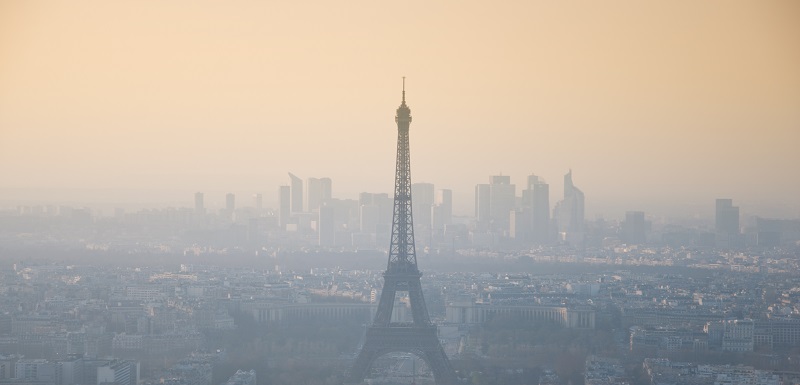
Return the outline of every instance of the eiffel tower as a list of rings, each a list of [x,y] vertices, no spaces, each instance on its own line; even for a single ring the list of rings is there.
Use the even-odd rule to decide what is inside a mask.
[[[423,296],[420,280],[421,274],[417,265],[412,216],[412,201],[410,183],[409,127],[411,120],[410,110],[405,101],[404,77],[403,79],[402,103],[397,110],[395,119],[398,127],[397,152],[394,206],[391,242],[387,268],[384,274],[384,284],[377,310],[373,323],[368,327],[364,344],[348,374],[348,383],[359,383],[363,381],[376,358],[391,352],[405,352],[413,354],[424,360],[431,370],[437,385],[448,385],[457,383],[456,375],[439,341],[436,326],[431,322]],[[408,293],[413,321],[405,323],[391,322],[395,298],[398,291]]]

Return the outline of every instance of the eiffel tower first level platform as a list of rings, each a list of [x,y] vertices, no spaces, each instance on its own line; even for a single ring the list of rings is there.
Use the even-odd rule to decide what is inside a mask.
[[[412,204],[410,174],[409,128],[411,120],[410,110],[405,101],[405,91],[403,86],[403,97],[395,119],[398,127],[397,156],[392,234],[387,268],[384,274],[384,283],[373,324],[367,328],[364,344],[347,376],[348,383],[361,383],[369,373],[371,366],[378,357],[393,352],[402,352],[414,354],[426,362],[433,374],[436,384],[441,385],[457,384],[458,380],[439,340],[436,325],[432,324],[425,303],[420,281],[421,274],[417,265],[412,214]],[[407,292],[413,322],[405,323],[397,323],[391,322],[395,299],[398,292]]]

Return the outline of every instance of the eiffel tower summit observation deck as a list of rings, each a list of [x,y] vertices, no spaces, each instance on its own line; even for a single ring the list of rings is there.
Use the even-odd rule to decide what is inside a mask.
[[[384,284],[374,321],[367,329],[364,344],[347,376],[348,383],[361,383],[367,375],[374,361],[379,357],[392,352],[403,352],[413,354],[425,361],[433,374],[436,384],[443,385],[457,384],[457,378],[440,342],[437,333],[437,327],[431,322],[423,295],[420,281],[421,275],[417,265],[413,225],[410,171],[409,128],[412,118],[405,100],[404,77],[402,101],[397,110],[395,119],[398,131],[397,142],[397,157],[395,175],[394,206],[390,249],[387,266],[384,276]],[[397,292],[407,292],[413,321],[406,323],[391,322],[395,299]]]

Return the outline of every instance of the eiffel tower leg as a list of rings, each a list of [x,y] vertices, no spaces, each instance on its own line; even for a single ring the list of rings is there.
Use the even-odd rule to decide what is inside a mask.
[[[365,345],[359,353],[354,363],[347,374],[346,378],[347,384],[358,384],[362,382],[367,375],[373,361],[377,358],[374,350]]]
[[[427,351],[425,355],[426,357],[425,361],[429,366],[433,374],[436,385],[454,385],[458,383],[455,373],[443,349],[440,347],[433,351]]]
[[[408,292],[413,320],[414,323],[418,325],[424,325],[430,323],[430,319],[426,305],[423,297],[421,283],[419,277],[413,277],[417,279],[410,279],[408,283],[409,287]]]

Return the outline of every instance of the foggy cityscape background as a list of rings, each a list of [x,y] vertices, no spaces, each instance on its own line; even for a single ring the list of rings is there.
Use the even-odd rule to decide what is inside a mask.
[[[441,367],[463,384],[618,385],[800,385],[800,98],[800,3],[794,1],[437,3],[189,1],[152,2],[0,1],[0,385],[204,385],[341,384],[350,381],[361,353],[377,346],[369,333],[395,333],[395,344],[364,371],[369,384],[431,384]],[[393,196],[405,102],[415,118],[410,126],[410,193],[416,255],[402,280],[390,269],[400,247],[393,220],[403,199]],[[422,336],[444,354],[438,362],[403,344]],[[392,306],[379,307],[394,290]]]
[[[0,196],[5,205],[45,202],[143,206],[189,205],[192,192],[204,191],[221,203],[226,192],[242,195],[263,194],[269,206],[278,204],[273,191],[286,181],[285,173],[334,178],[339,197],[353,199],[362,191],[391,192],[394,157],[390,109],[396,102],[399,77],[407,75],[417,121],[412,129],[413,182],[429,182],[454,191],[455,213],[472,216],[472,189],[489,175],[510,175],[519,186],[530,173],[543,176],[560,196],[559,178],[571,167],[592,199],[587,206],[587,217],[621,218],[628,209],[664,214],[711,216],[705,202],[723,196],[735,198],[748,213],[797,218],[800,183],[790,170],[798,159],[800,87],[797,4],[792,1],[678,4],[513,3],[493,8],[482,4],[341,4],[182,3],[8,2],[1,4],[0,51],[4,59],[0,73]]]

